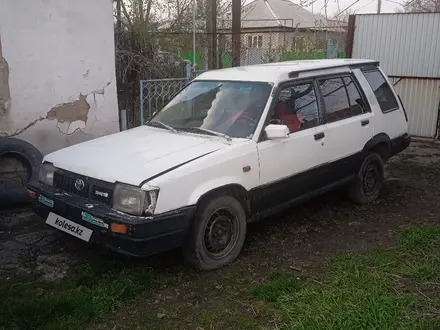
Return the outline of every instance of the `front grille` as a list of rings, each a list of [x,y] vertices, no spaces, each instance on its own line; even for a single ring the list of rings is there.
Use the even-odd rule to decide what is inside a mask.
[[[87,177],[63,170],[56,170],[54,173],[54,187],[65,192],[73,194],[96,202],[100,202],[112,206],[114,185],[110,183]],[[83,182],[79,182],[80,179]]]
[[[59,189],[65,192],[71,193],[77,195],[81,197],[88,198],[89,196],[90,183],[88,182],[87,178],[73,174],[71,175],[63,172],[55,171],[54,176],[54,186]],[[82,180],[83,184],[79,184],[75,185],[78,180]]]

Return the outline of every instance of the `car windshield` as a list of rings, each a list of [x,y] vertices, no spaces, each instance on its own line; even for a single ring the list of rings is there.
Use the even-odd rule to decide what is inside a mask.
[[[198,81],[193,81],[170,101],[165,107],[152,118],[147,124],[163,128],[187,131],[204,134],[219,135],[226,135],[230,137],[251,138],[256,128],[269,97],[272,87],[270,83],[250,82]]]

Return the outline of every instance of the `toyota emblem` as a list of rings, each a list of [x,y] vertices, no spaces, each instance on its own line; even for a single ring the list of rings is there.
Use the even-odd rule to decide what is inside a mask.
[[[83,190],[85,186],[85,182],[81,179],[77,179],[75,182],[75,184],[74,184],[76,189],[79,191]]]

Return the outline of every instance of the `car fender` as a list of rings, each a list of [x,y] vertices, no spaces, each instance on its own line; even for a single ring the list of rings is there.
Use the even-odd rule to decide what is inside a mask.
[[[385,133],[379,133],[370,139],[365,145],[363,149],[364,152],[369,150],[371,149],[375,146],[381,143],[386,143],[388,146],[389,148],[391,145],[391,141],[389,136]]]
[[[202,196],[212,191],[226,186],[233,185],[237,185],[243,187],[247,191],[245,184],[242,182],[240,177],[232,176],[223,176],[225,177],[220,177],[212,179],[213,180],[206,181],[196,187],[190,195],[188,202],[188,205],[196,205],[199,200]]]

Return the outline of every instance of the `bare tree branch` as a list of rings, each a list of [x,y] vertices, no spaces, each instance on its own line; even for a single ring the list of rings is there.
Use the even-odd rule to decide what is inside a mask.
[[[409,0],[404,2],[403,7],[405,12],[440,12],[440,0]]]
[[[137,0],[137,7],[140,25],[141,24],[144,22],[144,0]]]
[[[131,18],[126,8],[124,1],[121,1],[121,6],[124,13],[125,19],[126,19],[128,24],[130,27],[131,28],[133,27],[133,23]]]
[[[148,26],[148,25],[150,21],[150,15],[152,7],[152,0],[147,0],[147,5],[145,15],[145,20],[144,20],[146,25]]]

